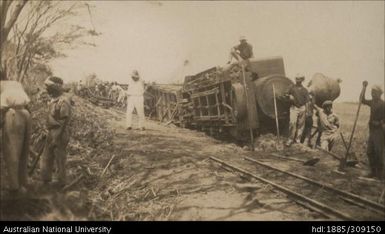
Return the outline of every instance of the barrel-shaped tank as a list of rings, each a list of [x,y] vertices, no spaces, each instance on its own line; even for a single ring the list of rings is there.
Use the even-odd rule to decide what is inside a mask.
[[[340,87],[339,83],[342,82],[338,79],[331,78],[326,76],[321,73],[317,73],[315,74],[314,74],[308,85],[308,89],[310,93],[312,93],[315,100],[316,105],[320,106],[321,107],[323,102],[327,100],[329,100],[333,101],[340,96]]]

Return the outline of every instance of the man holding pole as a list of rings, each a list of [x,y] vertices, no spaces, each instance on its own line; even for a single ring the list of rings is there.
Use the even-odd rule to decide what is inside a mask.
[[[374,85],[371,90],[372,100],[365,99],[365,93],[368,82],[364,80],[363,85],[363,92],[360,98],[360,102],[370,107],[369,134],[367,146],[367,154],[370,167],[370,171],[367,177],[371,178],[375,177],[379,179],[384,179],[384,162],[385,158],[384,151],[385,139],[384,141],[385,129],[385,102],[380,98],[383,93],[382,87],[378,85]]]

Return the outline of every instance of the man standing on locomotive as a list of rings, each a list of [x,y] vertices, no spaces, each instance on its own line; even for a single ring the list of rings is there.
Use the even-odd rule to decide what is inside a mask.
[[[138,124],[139,129],[144,130],[145,130],[144,125],[144,95],[145,89],[143,80],[141,80],[139,74],[137,70],[134,70],[131,75],[132,81],[128,83],[127,96],[127,110],[126,115],[127,119],[126,120],[127,130],[131,130],[132,128],[132,113],[135,107],[138,117]]]
[[[367,146],[367,154],[369,162],[370,168],[370,172],[367,176],[371,178],[376,176],[379,180],[384,178],[384,166],[385,154],[384,150],[385,146],[385,107],[385,102],[380,98],[383,93],[382,88],[378,85],[374,85],[371,90],[372,100],[365,99],[365,93],[368,83],[369,82],[365,81],[363,82],[364,90],[363,94],[360,98],[360,102],[370,107],[369,134]]]
[[[233,47],[230,54],[230,59],[228,63],[229,64],[230,64],[233,57],[239,62],[243,61],[247,61],[247,63],[249,59],[253,57],[253,48],[251,44],[249,44],[244,36],[241,36],[240,39],[240,44]]]
[[[305,78],[303,75],[297,75],[295,79],[296,83],[295,85],[290,86],[288,90],[284,96],[285,99],[289,101],[291,105],[290,112],[290,117],[289,138],[285,146],[290,146],[292,143],[296,143],[298,138],[302,136],[302,132],[304,127],[306,116],[306,109],[305,104],[310,101],[309,93],[305,87],[302,84]]]

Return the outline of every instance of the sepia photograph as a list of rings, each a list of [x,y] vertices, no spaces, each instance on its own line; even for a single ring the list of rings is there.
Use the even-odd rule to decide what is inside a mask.
[[[140,1],[0,0],[0,7],[0,221],[290,221],[385,221],[385,116],[384,85],[385,1]],[[7,225],[1,232],[89,232],[110,233],[111,228],[106,226],[32,226],[24,227]],[[342,226],[338,229],[312,229],[312,233],[381,233],[385,226],[373,225],[357,231],[354,227]]]

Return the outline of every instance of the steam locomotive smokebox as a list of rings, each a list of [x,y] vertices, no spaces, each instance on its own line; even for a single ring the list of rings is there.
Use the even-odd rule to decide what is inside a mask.
[[[308,85],[308,90],[312,93],[315,98],[316,106],[317,104],[320,108],[321,107],[323,102],[327,100],[329,100],[333,101],[340,96],[340,87],[339,82],[340,84],[341,80],[328,77],[320,73],[315,73],[317,74],[314,74]]]
[[[274,99],[273,90],[273,83],[274,85],[277,100],[277,104],[278,118],[281,119],[288,118],[290,106],[287,102],[282,102],[277,98],[285,94],[289,86],[293,84],[291,80],[286,77],[282,75],[270,75],[265,77],[258,79],[254,81],[255,87],[255,93],[259,108],[264,114],[272,119],[275,119]]]

